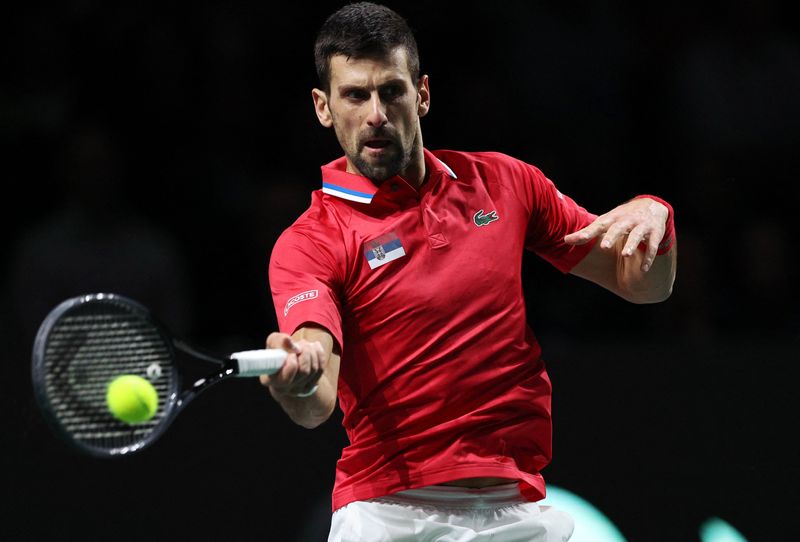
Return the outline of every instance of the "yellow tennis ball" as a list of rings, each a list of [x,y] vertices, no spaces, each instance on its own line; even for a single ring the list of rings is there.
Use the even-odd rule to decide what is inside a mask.
[[[158,393],[148,380],[136,375],[123,375],[116,378],[109,383],[106,395],[106,400],[109,411],[118,419],[129,424],[141,423],[150,420],[156,413],[158,406]]]

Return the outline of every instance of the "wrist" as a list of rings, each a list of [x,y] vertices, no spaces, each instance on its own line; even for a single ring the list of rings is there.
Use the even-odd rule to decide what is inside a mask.
[[[316,393],[319,387],[318,384],[316,384],[309,389],[305,391],[297,393],[293,393],[292,396],[296,398],[305,398],[310,397]]]
[[[283,398],[307,398],[313,396],[317,391],[319,387],[318,384],[314,384],[311,388],[307,387],[300,391],[293,391],[287,388],[285,389],[281,389],[273,387],[270,387],[271,395],[278,401]]]
[[[667,207],[668,215],[665,222],[665,230],[658,247],[656,255],[663,255],[669,252],[674,245],[675,237],[674,211],[671,205],[665,200],[657,196],[646,194],[636,196],[632,199],[640,199],[647,198],[657,202]]]

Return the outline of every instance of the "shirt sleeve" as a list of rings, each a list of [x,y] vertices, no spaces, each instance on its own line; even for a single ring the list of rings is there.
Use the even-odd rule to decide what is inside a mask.
[[[526,197],[531,206],[531,211],[526,234],[526,248],[534,252],[564,273],[568,273],[591,250],[594,241],[583,245],[569,245],[564,242],[564,237],[591,224],[598,217],[579,205],[574,200],[560,192],[551,180],[546,177],[539,169],[531,165],[522,163]]]
[[[291,334],[307,323],[314,323],[327,329],[338,343],[339,347],[343,349],[342,335],[340,291],[341,277],[334,255],[321,243],[305,232],[290,229],[280,236],[274,247],[270,258],[269,273],[270,287],[280,331]]]

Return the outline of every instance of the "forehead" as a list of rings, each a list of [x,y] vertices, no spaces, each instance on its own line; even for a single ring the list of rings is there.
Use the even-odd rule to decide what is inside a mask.
[[[371,84],[379,84],[384,81],[400,79],[411,80],[411,76],[408,65],[408,56],[404,47],[396,47],[388,55],[372,57],[349,58],[343,55],[334,55],[330,60],[330,79],[332,88],[345,85],[369,86]]]

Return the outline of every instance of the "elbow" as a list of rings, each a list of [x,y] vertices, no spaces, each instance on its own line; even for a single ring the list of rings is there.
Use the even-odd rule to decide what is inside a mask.
[[[294,420],[297,424],[304,428],[309,430],[314,429],[326,422],[329,416],[321,416],[317,417],[297,420]]]
[[[291,418],[296,424],[306,429],[315,429],[327,421],[333,413],[335,402],[332,404],[326,405],[323,411],[308,411]]]
[[[673,281],[668,282],[659,287],[651,287],[644,289],[629,289],[620,296],[628,301],[635,304],[654,304],[664,302],[671,296],[673,289]]]
[[[647,304],[657,304],[665,301],[672,295],[672,288],[671,286],[662,290],[646,292],[631,296],[627,298],[631,303],[644,305]]]
[[[637,304],[654,304],[664,302],[671,296],[675,279],[675,269],[674,264],[666,269],[661,269],[654,273],[654,269],[647,273],[638,272],[633,274],[629,274],[618,282],[618,289],[619,295],[628,301]]]
[[[309,430],[314,429],[320,426],[326,420],[295,420],[297,424],[304,428]]]

